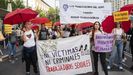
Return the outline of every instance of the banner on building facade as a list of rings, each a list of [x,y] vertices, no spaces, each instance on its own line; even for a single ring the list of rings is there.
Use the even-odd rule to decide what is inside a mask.
[[[119,12],[114,12],[113,14],[114,20],[114,22],[118,22],[127,21],[129,20],[129,16],[128,11],[123,11]]]
[[[68,38],[52,40],[40,41],[38,41],[37,48],[38,61],[39,65],[40,75],[72,75],[84,73],[88,72],[92,72],[92,64],[90,54],[90,44],[88,35],[79,35],[81,36],[77,36]]]
[[[72,1],[66,0],[68,1],[64,0],[60,0],[59,5],[60,3],[60,19],[61,23],[67,24],[70,23],[78,23],[89,22],[93,22],[97,21],[102,22],[107,16],[112,15],[112,8],[111,3],[94,3],[86,2]]]
[[[114,36],[113,34],[97,34],[95,38],[95,51],[98,52],[111,52],[113,48],[113,44]]]

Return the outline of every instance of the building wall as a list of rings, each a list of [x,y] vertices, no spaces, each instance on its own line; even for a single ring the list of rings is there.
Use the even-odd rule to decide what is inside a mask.
[[[48,6],[40,0],[35,0],[35,3],[36,7],[34,8],[38,8],[41,9],[45,11],[48,11],[50,7]]]
[[[133,4],[133,0],[104,0],[104,2],[111,2],[112,3],[112,7],[113,11],[117,11],[122,7],[125,5],[129,4]]]
[[[39,9],[41,9],[45,11],[48,11],[49,7],[50,6],[48,6],[40,0],[26,0],[22,0],[24,1],[24,5],[27,6],[27,1],[28,1],[28,6],[32,7],[33,10],[34,8],[34,10],[38,8]]]

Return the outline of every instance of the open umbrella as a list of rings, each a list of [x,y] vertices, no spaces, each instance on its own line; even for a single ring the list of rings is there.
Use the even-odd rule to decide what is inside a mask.
[[[37,25],[33,25],[30,27],[34,30],[40,29],[39,28],[39,26]]]
[[[60,21],[55,22],[53,25],[56,26],[60,26],[61,25]]]
[[[37,24],[41,24],[50,22],[51,21],[47,18],[43,17],[37,17],[35,18],[30,20],[31,22]]]
[[[80,24],[79,24],[75,27],[78,28],[80,30],[85,29],[83,28],[87,28],[93,26],[93,23],[89,22],[85,22]]]
[[[114,16],[108,16],[102,23],[103,30],[104,32],[111,33],[113,28],[115,27],[115,23],[113,17]],[[121,22],[121,27],[123,28],[124,32],[127,32],[129,30],[130,26],[130,21],[123,21],[125,22]]]
[[[127,5],[126,5],[120,8],[120,11],[128,11],[130,15],[132,10],[133,12],[133,4],[129,4]]]
[[[103,31],[109,33],[111,33],[113,28],[115,27],[115,25],[114,21],[113,16],[110,16],[106,17],[106,18],[102,23]]]
[[[127,5],[126,5],[120,8],[120,11],[128,11],[129,15],[132,13],[133,15],[133,4],[129,4]],[[131,23],[130,19],[129,21],[126,21],[122,22],[122,27],[126,33],[129,29],[131,24]],[[132,12],[131,13],[131,11],[132,11]]]
[[[37,16],[37,12],[34,11],[28,8],[23,8],[25,9],[17,9],[14,11],[7,14],[4,19],[4,24],[16,24],[21,23],[26,21],[30,21],[29,20],[36,17]]]

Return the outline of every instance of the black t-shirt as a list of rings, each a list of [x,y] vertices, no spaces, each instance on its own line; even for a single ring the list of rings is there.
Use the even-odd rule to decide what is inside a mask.
[[[39,40],[47,40],[48,32],[48,30],[46,29],[41,29],[40,32],[39,36]]]

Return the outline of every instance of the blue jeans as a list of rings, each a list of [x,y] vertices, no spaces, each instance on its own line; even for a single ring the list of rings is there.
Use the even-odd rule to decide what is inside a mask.
[[[112,66],[113,61],[116,60],[118,65],[118,66],[122,66],[122,60],[123,46],[123,41],[121,40],[116,40],[115,42],[115,46],[113,50],[112,51],[111,55],[109,59],[109,66]]]
[[[7,44],[7,48],[9,51],[9,56],[15,56],[16,52],[16,47],[15,43],[8,42]]]

